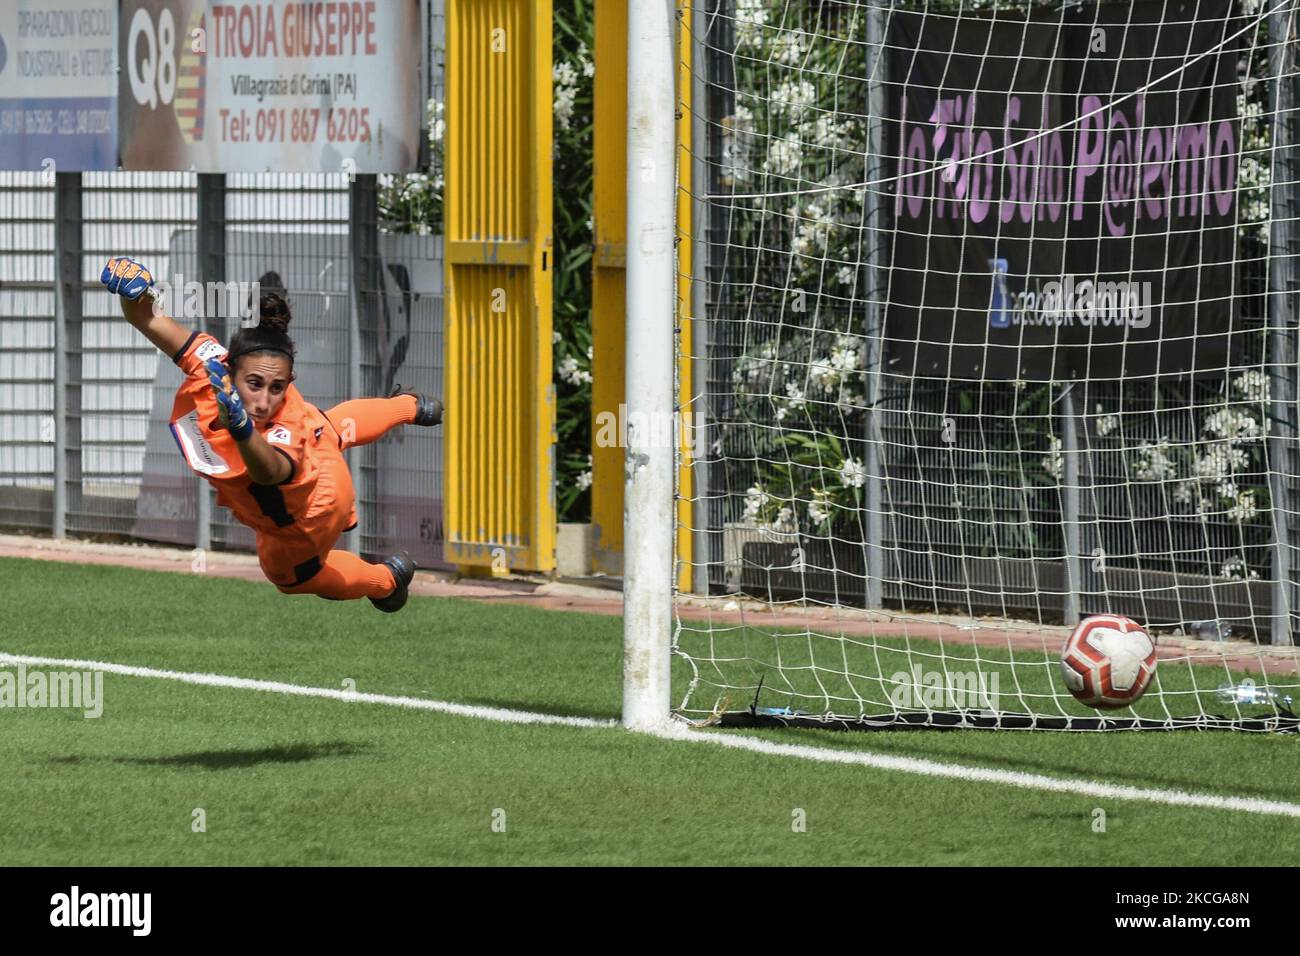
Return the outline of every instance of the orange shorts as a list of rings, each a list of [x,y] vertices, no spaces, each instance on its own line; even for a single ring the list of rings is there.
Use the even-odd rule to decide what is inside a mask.
[[[267,579],[278,586],[287,587],[303,583],[319,572],[325,557],[335,546],[341,533],[352,529],[357,523],[354,489],[346,463],[323,461],[317,480],[317,486],[308,515],[296,519],[294,523],[275,532],[257,531],[256,546],[260,565]]]

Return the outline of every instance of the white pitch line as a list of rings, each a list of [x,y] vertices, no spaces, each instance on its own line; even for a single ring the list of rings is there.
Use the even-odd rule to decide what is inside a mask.
[[[665,740],[710,744],[763,754],[828,763],[864,766],[881,770],[916,775],[991,783],[1015,788],[1102,798],[1300,818],[1300,804],[1278,801],[1171,790],[1145,788],[948,763],[922,759],[783,743],[731,733],[693,730],[682,723],[670,723],[651,734]],[[541,724],[593,728],[618,727],[618,721],[459,704],[422,698],[365,693],[221,675],[163,670],[97,661],[38,657],[0,652],[0,665],[19,664],[79,670],[95,670],[124,676],[168,680],[195,685],[251,690],[297,696],[386,705],[516,724]]]
[[[377,694],[327,688],[318,688],[279,682],[209,674],[163,670],[97,661],[60,659],[0,653],[0,664],[13,663],[77,670],[99,671],[123,676],[170,680],[188,684],[249,690],[337,700],[347,702],[371,703],[444,713],[506,723],[545,724],[591,728],[616,726],[618,721],[574,716],[554,715],[446,702],[423,698]]]
[[[986,782],[1019,788],[1119,800],[1125,800],[1300,818],[1300,804],[1252,798],[1233,797],[1173,790],[1151,789],[1093,781],[938,762],[929,760],[772,742],[765,739],[726,733],[702,733],[678,724],[654,732],[657,737],[711,744],[765,754],[830,763],[861,765],[884,770],[925,776]]]

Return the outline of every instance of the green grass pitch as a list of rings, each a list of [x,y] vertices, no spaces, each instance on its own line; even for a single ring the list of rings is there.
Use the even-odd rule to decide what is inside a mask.
[[[88,720],[75,711],[0,709],[0,848],[9,865],[327,864],[1116,865],[1229,865],[1238,863],[1291,865],[1300,819],[1051,793],[690,745],[607,729],[515,725],[373,704],[309,698],[106,674],[103,717]],[[399,615],[380,616],[366,603],[283,597],[267,584],[116,568],[1,559],[0,652],[203,672],[342,689],[350,679],[358,691],[614,719],[620,704],[621,620],[459,600],[414,598]],[[848,734],[825,731],[764,731],[767,739],[1137,786],[1296,802],[1298,741],[1294,736],[1214,733],[1082,734],[955,732]],[[1093,832],[1094,809],[1106,813],[1106,832]],[[193,832],[194,810],[202,810],[207,832]],[[802,811],[806,831],[795,832],[796,809]]]

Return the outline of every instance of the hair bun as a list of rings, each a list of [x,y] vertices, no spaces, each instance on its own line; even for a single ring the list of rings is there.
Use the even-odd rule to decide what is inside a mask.
[[[259,305],[260,317],[259,327],[281,333],[286,333],[291,319],[291,315],[287,301],[277,293],[267,292],[261,296]]]

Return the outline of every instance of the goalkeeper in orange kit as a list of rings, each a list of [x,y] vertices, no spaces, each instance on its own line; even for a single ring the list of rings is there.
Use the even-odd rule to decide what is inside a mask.
[[[366,597],[381,611],[394,612],[404,606],[416,564],[405,551],[376,564],[334,547],[340,534],[356,526],[354,489],[343,451],[352,446],[369,444],[399,425],[435,426],[442,421],[442,403],[399,387],[388,398],[352,399],[323,412],[305,400],[293,384],[295,348],[286,331],[291,319],[287,302],[275,293],[261,296],[259,325],[236,332],[227,351],[213,336],[187,329],[153,309],[153,276],[131,258],[110,258],[100,278],[109,291],[120,296],[126,319],[179,366],[186,378],[177,391],[170,420],[172,432],[189,467],[217,488],[217,500],[256,534],[258,560],[266,577],[285,594],[313,594],[338,601]]]

